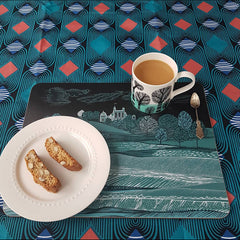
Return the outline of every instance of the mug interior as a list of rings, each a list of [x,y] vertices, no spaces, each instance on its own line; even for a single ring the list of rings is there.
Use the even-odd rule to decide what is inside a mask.
[[[132,66],[132,73],[133,77],[137,79],[142,83],[148,85],[152,85],[144,82],[140,79],[136,77],[135,72],[136,67],[141,63],[145,61],[152,60],[157,60],[162,61],[170,66],[173,71],[174,75],[174,77],[167,83],[163,84],[159,84],[159,85],[163,85],[168,84],[174,80],[175,79],[178,72],[178,68],[176,63],[172,58],[165,54],[161,53],[157,53],[153,52],[154,53],[147,53],[142,55],[135,60]]]

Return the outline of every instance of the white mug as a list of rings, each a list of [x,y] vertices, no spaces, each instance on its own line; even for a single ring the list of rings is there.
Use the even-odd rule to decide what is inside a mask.
[[[131,100],[134,106],[139,110],[146,113],[150,114],[160,112],[164,110],[168,105],[171,100],[177,95],[185,92],[189,90],[194,86],[195,82],[195,76],[190,72],[186,71],[178,72],[178,67],[176,63],[172,58],[165,54],[161,53],[151,52],[153,53],[147,53],[142,55],[135,60],[132,66],[131,94]],[[139,64],[143,62],[149,60],[159,60],[169,65],[173,71],[174,77],[168,82],[164,84],[154,85],[149,84],[144,82],[137,78],[134,71]],[[178,79],[184,77],[191,78],[191,82],[185,86],[173,91],[174,85]]]

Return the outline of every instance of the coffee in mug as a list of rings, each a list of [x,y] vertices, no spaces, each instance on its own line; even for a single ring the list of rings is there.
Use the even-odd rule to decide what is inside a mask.
[[[142,82],[153,85],[157,85],[164,84],[172,80],[173,79],[174,73],[170,66],[166,63],[162,61],[158,60],[149,60],[141,62],[139,65],[137,65],[135,69],[135,73],[136,77],[142,81]]]
[[[131,100],[134,106],[139,110],[146,113],[150,114],[160,112],[164,110],[168,105],[171,100],[177,95],[190,90],[194,86],[195,82],[195,76],[190,72],[186,71],[178,72],[178,67],[176,63],[172,58],[165,54],[153,52],[154,53],[147,53],[142,55],[135,60],[132,66],[131,94]],[[174,90],[174,85],[177,80],[183,77],[189,78],[192,81],[185,86],[178,89]]]

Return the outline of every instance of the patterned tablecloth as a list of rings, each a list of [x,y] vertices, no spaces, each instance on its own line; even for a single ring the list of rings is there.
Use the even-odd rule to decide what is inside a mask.
[[[0,238],[5,239],[33,238],[80,239],[136,239],[204,239],[208,238],[235,239],[240,235],[240,191],[239,187],[240,177],[240,86],[239,78],[240,46],[240,8],[239,1],[224,0],[210,1],[175,1],[171,0],[161,1],[154,0],[144,1],[124,1],[120,0],[98,1],[85,0],[31,1],[10,0],[0,2],[0,142],[1,153],[7,143],[22,127],[25,112],[31,88],[38,83],[65,82],[78,83],[83,82],[88,83],[103,82],[108,83],[119,82],[130,82],[131,66],[136,57],[146,52],[163,52],[174,58],[179,66],[180,70],[187,70],[195,74],[197,82],[201,83],[204,87],[210,112],[211,121],[215,134],[222,168],[231,209],[230,214],[222,219],[211,220],[197,219],[193,220],[185,219],[128,219],[104,218],[100,219],[82,218],[72,218],[57,222],[47,223],[34,222],[21,218],[7,217],[0,207]]]

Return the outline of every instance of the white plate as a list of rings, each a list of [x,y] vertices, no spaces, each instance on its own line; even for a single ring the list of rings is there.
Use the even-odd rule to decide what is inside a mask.
[[[42,119],[32,123],[24,128],[11,139],[5,148],[0,159],[0,192],[7,205],[16,213],[28,219],[39,221],[55,221],[67,218],[76,214],[84,209],[94,201],[103,188],[108,178],[110,167],[110,156],[108,147],[102,135],[90,124],[82,120],[72,117],[58,116]],[[33,181],[33,177],[27,169],[24,157],[29,150],[35,149],[41,159],[56,177],[58,177],[62,185],[58,193],[52,193],[47,191],[38,184]],[[67,170],[50,157],[47,152],[44,145],[46,138],[52,136],[83,166],[82,170],[76,172]]]

